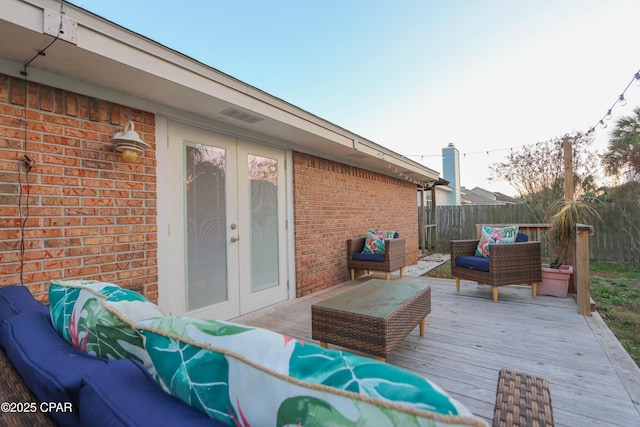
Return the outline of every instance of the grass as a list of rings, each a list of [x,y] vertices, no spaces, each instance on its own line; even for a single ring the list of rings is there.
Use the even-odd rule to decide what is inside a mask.
[[[451,274],[450,261],[447,261],[434,269],[426,273],[425,276],[432,277],[442,278],[446,278],[450,279],[452,278]]]
[[[615,264],[596,262],[592,262],[590,266],[591,274],[591,295],[596,304],[596,308],[609,327],[636,363],[640,367],[640,267],[636,265]]]
[[[591,295],[596,304],[596,308],[608,326],[639,367],[640,365],[640,265],[616,264],[592,261],[590,265],[591,275],[590,279],[591,285]],[[447,262],[425,274],[425,276],[442,278],[451,278],[450,262]]]

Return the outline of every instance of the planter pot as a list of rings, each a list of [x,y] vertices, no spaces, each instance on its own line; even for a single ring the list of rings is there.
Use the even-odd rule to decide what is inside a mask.
[[[567,297],[568,291],[569,278],[573,272],[573,267],[568,265],[563,265],[558,269],[550,268],[548,264],[542,264],[542,281],[537,286],[537,295],[547,295],[565,298]]]

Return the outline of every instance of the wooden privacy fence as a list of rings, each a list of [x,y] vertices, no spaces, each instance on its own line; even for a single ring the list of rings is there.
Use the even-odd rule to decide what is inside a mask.
[[[439,251],[448,251],[449,241],[454,240],[476,238],[476,224],[533,224],[543,222],[523,203],[513,205],[479,205],[437,206],[435,226],[430,226],[425,230],[419,230],[420,236],[425,233],[426,249],[435,249]],[[600,203],[595,205],[601,217],[602,221],[596,219],[592,225],[595,233],[589,238],[589,258],[598,261],[603,261],[640,264],[640,216],[633,210],[613,204]],[[536,230],[530,238],[544,242],[543,230]],[[426,207],[425,218],[427,224],[432,224],[432,213],[430,207]],[[543,258],[547,256],[547,246],[542,244]]]

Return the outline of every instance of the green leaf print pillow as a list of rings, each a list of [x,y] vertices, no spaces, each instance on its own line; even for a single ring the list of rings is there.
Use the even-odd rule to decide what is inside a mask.
[[[90,354],[109,359],[131,358],[141,362],[154,378],[155,370],[143,345],[142,338],[133,327],[134,323],[140,320],[164,316],[161,310],[139,293],[123,288],[111,283],[86,280],[52,280],[49,289],[50,312],[53,324],[58,334],[74,347]]]
[[[176,396],[215,419],[230,425],[248,425],[355,426],[372,425],[381,426],[485,426],[484,421],[474,416],[465,408],[433,383],[418,375],[383,362],[305,343],[268,330],[243,326],[221,321],[197,319],[185,316],[171,316],[141,321],[136,324],[163,386]]]

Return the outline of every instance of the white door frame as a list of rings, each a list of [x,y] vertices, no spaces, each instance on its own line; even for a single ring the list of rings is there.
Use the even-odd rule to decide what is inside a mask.
[[[186,308],[183,288],[184,278],[184,258],[177,266],[175,242],[182,242],[179,247],[184,248],[184,232],[182,224],[178,223],[172,211],[178,203],[183,204],[183,182],[172,176],[172,164],[177,161],[171,154],[170,133],[169,129],[182,126],[216,135],[230,136],[254,144],[263,145],[254,140],[226,132],[222,132],[195,124],[186,124],[163,117],[156,117],[156,125],[157,145],[156,149],[158,190],[158,304],[168,314],[185,314]],[[284,153],[284,203],[285,226],[283,231],[282,248],[279,256],[284,256],[281,271],[288,290],[285,290],[284,299],[295,298],[295,257],[293,219],[293,194],[292,151],[280,149],[280,153]],[[205,311],[196,310],[188,315],[212,317]]]

